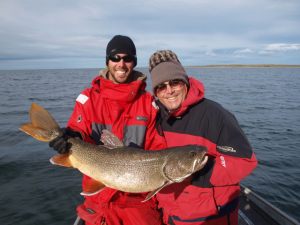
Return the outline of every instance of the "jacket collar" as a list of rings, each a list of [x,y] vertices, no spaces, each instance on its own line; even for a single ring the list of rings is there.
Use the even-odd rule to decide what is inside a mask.
[[[128,83],[120,84],[116,84],[111,81],[112,80],[107,79],[108,70],[106,69],[102,71],[100,71],[99,76],[96,77],[92,82],[92,87],[95,91],[100,93],[103,98],[119,101],[130,102],[134,101],[136,97],[140,95],[140,93],[145,92],[146,82],[145,84],[146,76],[140,72],[136,71],[133,71],[131,75],[132,79],[132,81]]]

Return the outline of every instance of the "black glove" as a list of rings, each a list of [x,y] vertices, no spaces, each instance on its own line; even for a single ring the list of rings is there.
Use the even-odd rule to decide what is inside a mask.
[[[72,130],[69,128],[62,128],[62,133],[56,138],[49,142],[49,147],[53,148],[56,151],[60,154],[64,154],[68,153],[72,145],[72,144],[68,142],[69,137],[70,138],[74,138],[79,137],[81,140],[82,138],[79,132],[76,132]]]

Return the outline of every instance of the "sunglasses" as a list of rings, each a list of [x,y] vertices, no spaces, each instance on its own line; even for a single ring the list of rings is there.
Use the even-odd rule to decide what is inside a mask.
[[[131,62],[135,60],[135,56],[129,55],[122,56],[122,57],[118,55],[113,55],[115,56],[109,56],[108,59],[114,62],[119,62],[123,59],[124,62]]]
[[[172,89],[177,89],[182,87],[185,83],[185,82],[179,79],[173,79],[175,80],[171,80],[160,84],[155,87],[155,91],[158,92],[166,91],[167,89],[168,84]]]

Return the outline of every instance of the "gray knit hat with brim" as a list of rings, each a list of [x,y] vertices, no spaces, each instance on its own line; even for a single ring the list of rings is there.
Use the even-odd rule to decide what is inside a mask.
[[[155,66],[150,72],[152,81],[152,88],[154,92],[155,88],[155,87],[162,83],[170,80],[179,79],[183,81],[189,86],[189,81],[186,72],[182,66],[179,62],[172,61],[168,61],[166,62],[162,62]]]

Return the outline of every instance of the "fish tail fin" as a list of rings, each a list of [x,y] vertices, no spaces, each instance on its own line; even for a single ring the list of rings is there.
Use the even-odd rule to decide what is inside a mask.
[[[31,107],[29,111],[30,122],[28,123],[22,124],[19,129],[27,134],[40,141],[47,142],[51,141],[52,140],[59,135],[60,128],[58,124],[48,111],[42,107],[35,103],[32,103]]]

